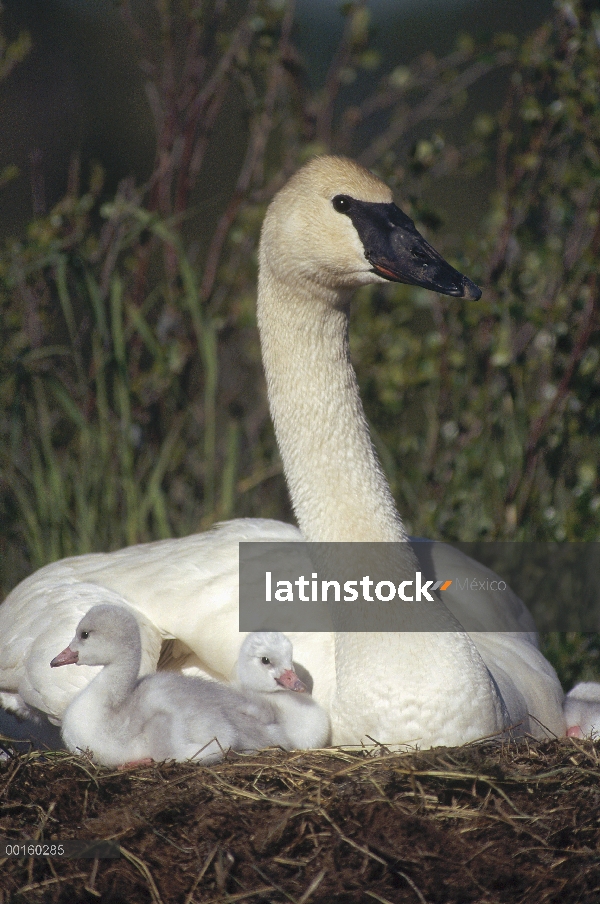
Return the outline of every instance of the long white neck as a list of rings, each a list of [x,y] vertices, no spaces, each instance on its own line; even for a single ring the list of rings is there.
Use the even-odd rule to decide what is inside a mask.
[[[371,541],[392,542],[406,540],[406,534],[385,477],[374,452],[349,354],[348,335],[348,299],[314,282],[301,283],[292,288],[276,278],[263,255],[259,277],[258,321],[272,417],[294,508],[301,531],[308,541]]]

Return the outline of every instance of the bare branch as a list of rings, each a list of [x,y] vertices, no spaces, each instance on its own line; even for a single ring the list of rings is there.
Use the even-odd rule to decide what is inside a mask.
[[[250,135],[247,149],[233,194],[227,207],[220,219],[213,235],[207,256],[200,291],[200,299],[203,303],[209,298],[213,290],[219,262],[226,239],[253,180],[263,182],[262,163],[268,138],[272,128],[275,104],[285,72],[281,62],[285,46],[289,40],[293,22],[294,4],[289,2],[283,22],[278,50],[278,59],[272,69],[265,97],[264,109],[255,122]]]

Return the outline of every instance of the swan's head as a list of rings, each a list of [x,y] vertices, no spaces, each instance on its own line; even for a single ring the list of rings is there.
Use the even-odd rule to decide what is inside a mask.
[[[482,292],[473,282],[450,266],[428,243],[417,230],[412,220],[395,205],[390,188],[364,168],[346,158],[326,156],[314,158],[293,176],[274,198],[266,215],[261,238],[261,266],[268,267],[279,280],[294,285],[301,279],[319,283],[333,290],[344,290],[375,282],[395,281],[423,287],[446,295],[478,299]]]
[[[140,640],[139,627],[135,616],[128,610],[120,606],[103,604],[92,607],[81,620],[77,627],[75,636],[67,647],[50,662],[51,667],[72,664],[96,666],[109,664],[125,655],[139,650]]]
[[[240,684],[246,689],[267,693],[285,690],[304,692],[306,688],[295,672],[292,656],[293,650],[291,642],[284,634],[276,632],[254,632],[247,636],[241,647],[237,663],[237,677]]]

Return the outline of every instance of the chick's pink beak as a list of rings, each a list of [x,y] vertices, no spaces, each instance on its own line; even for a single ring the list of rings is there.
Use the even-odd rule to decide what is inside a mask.
[[[74,651],[68,646],[50,662],[51,668],[69,664],[78,664],[78,652]]]
[[[306,687],[298,677],[293,668],[282,672],[280,676],[276,679],[278,684],[288,689],[298,692],[306,692]]]
[[[566,734],[567,737],[572,737],[581,738],[583,737],[583,733],[580,726],[576,725],[568,728]]]

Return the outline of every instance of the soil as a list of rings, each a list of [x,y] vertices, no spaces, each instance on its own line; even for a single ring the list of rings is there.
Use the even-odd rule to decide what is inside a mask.
[[[18,753],[6,742],[0,769],[0,835],[12,842],[110,838],[118,847],[116,859],[70,859],[42,857],[0,858],[0,904],[23,902],[151,902],[155,904],[205,904],[295,902],[446,904],[484,904],[600,902],[600,743],[571,740],[484,745],[397,754],[381,748],[283,753],[276,750],[253,756],[229,755],[223,763],[209,768],[191,764],[152,764],[121,773],[96,767],[86,759],[59,752]]]

